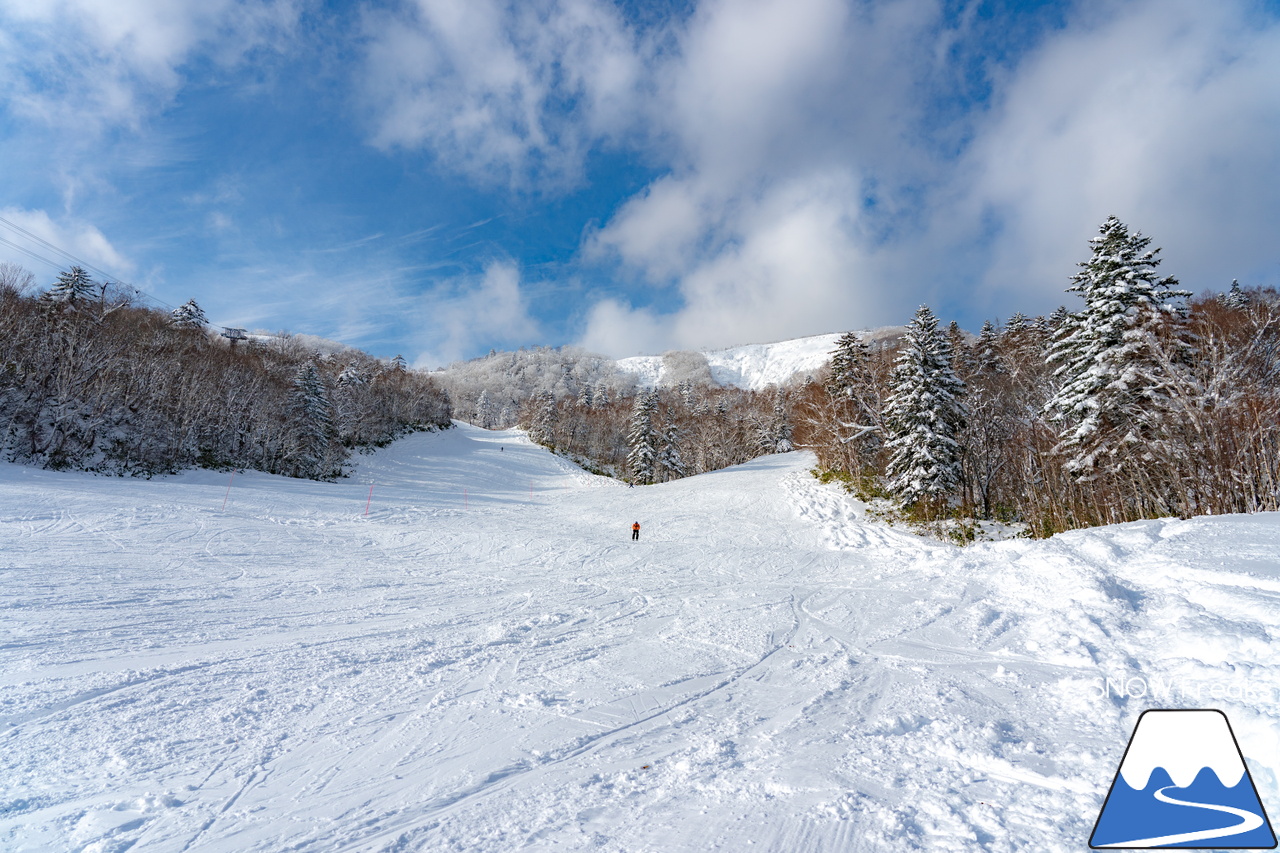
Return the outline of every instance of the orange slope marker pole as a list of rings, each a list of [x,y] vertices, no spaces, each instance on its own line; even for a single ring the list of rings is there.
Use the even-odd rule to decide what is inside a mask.
[[[229,496],[229,493],[234,476],[234,469],[229,478],[228,485],[226,491],[224,495],[224,502],[222,506],[222,511],[225,512],[225,510]]]

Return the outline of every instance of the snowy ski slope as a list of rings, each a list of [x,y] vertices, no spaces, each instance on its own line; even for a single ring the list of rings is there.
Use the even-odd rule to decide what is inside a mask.
[[[1083,850],[1138,713],[1149,707],[1217,707],[1228,713],[1265,806],[1280,814],[1280,516],[1154,521],[958,550],[860,521],[860,505],[806,475],[811,456],[791,453],[671,484],[631,489],[581,472],[516,435],[462,426],[444,433],[412,436],[366,458],[352,479],[328,485],[261,475],[196,472],[149,481],[100,478],[0,465],[0,851],[722,851]],[[1165,690],[1157,699],[1104,690],[1106,677],[1129,692]],[[644,525],[640,542],[628,541],[633,520]]]

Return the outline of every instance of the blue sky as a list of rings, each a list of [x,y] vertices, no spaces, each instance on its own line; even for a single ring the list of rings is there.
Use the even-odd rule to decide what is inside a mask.
[[[347,4],[306,0],[0,0],[0,216],[174,306],[194,296],[217,324],[322,335],[428,367],[522,344],[577,344],[616,356],[678,348],[708,348],[904,322],[920,302],[976,331],[984,319],[1052,311],[1103,219],[1113,213],[1163,246],[1164,269],[1193,291],[1280,282],[1280,11],[1275,3],[1185,0],[1080,3],[790,0],[624,3],[595,0],[412,0]],[[47,285],[57,270],[1,243],[0,260],[22,263]],[[52,252],[1,226],[0,236],[49,258]]]

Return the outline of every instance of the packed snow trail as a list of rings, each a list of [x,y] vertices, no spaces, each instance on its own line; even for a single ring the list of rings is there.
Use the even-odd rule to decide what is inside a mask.
[[[1083,850],[1137,715],[1147,707],[1220,707],[1229,714],[1264,802],[1276,808],[1280,705],[1280,520],[1275,515],[1150,522],[958,550],[864,522],[859,504],[810,478],[808,454],[788,454],[669,484],[632,488],[582,472],[514,433],[458,429],[409,437],[365,458],[348,481],[326,484],[245,473],[196,472],[146,482],[0,467],[0,849],[105,851],[658,850]],[[1104,678],[1180,689],[1174,704],[1104,690]]]

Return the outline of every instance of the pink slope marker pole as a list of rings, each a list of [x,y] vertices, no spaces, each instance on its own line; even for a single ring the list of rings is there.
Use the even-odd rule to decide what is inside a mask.
[[[229,477],[228,486],[226,492],[224,495],[224,502],[222,506],[222,511],[226,512],[225,511],[233,478],[234,478],[234,469]]]
[[[369,490],[366,508],[364,515],[367,517],[369,513],[369,509],[371,504],[371,500],[374,487],[372,483]]]

